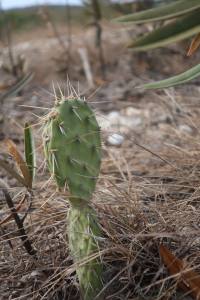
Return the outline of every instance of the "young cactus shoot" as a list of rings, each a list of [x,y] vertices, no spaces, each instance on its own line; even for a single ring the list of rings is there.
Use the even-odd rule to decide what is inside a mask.
[[[101,146],[100,129],[93,111],[92,111],[87,102],[79,98],[64,98],[63,96],[61,100],[56,102],[55,106],[47,117],[44,129],[44,149],[49,169],[56,181],[59,188],[68,189],[70,194],[69,199],[71,206],[68,216],[68,241],[70,250],[77,267],[77,271],[82,297],[85,300],[93,300],[102,288],[102,267],[100,262],[99,253],[98,237],[102,235],[95,212],[89,205],[94,191],[100,170],[101,158]]]

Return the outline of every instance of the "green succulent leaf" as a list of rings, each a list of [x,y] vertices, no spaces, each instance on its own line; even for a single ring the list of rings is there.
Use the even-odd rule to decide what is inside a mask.
[[[33,182],[35,174],[35,167],[36,165],[34,141],[33,137],[32,130],[31,126],[27,123],[26,122],[24,129],[24,142],[25,158],[27,166],[29,170],[32,182]]]
[[[132,48],[135,51],[144,51],[156,48],[165,46],[171,43],[179,41],[187,38],[196,34],[200,32],[200,10],[198,10],[194,12],[189,14],[188,16],[180,18],[162,27],[157,29],[143,37],[139,38],[131,43],[128,48]]]
[[[148,89],[161,89],[170,87],[186,83],[200,76],[200,64],[198,64],[198,65],[190,69],[185,72],[167,79],[156,82],[146,84],[142,86],[143,88]]]
[[[178,17],[185,14],[193,11],[199,8],[200,8],[200,1],[198,0],[181,0],[173,2],[167,5],[163,5],[156,8],[154,8],[140,12],[131,14],[115,19],[115,21],[120,22],[137,24],[141,24],[149,22],[164,20],[173,18]]]
[[[175,18],[172,22],[168,23],[137,39],[131,42],[128,47],[133,49],[133,51],[145,51],[165,46],[172,43],[188,38],[196,34],[199,35],[200,31],[200,0],[178,0],[168,4],[159,6],[155,8],[132,14],[116,19],[115,21],[127,23],[140,24],[157,21],[168,20]],[[199,76],[200,76],[200,64],[183,73],[175,76],[168,79],[153,83],[146,84],[142,87],[149,89],[165,88],[185,83]],[[199,47],[199,42],[197,38],[193,40],[193,42],[189,50],[188,55],[190,55]]]

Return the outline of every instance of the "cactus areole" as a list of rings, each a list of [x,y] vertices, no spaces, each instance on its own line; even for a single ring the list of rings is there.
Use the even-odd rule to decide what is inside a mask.
[[[79,99],[68,99],[59,101],[50,114],[45,127],[45,152],[50,170],[56,180],[57,184],[60,188],[67,188],[68,186],[71,195],[70,200],[73,205],[73,198],[78,200],[78,198],[89,201],[95,189],[96,181],[99,174],[101,159],[101,147],[100,130],[94,114],[86,102]]]
[[[68,215],[68,237],[69,247],[77,267],[76,271],[79,279],[81,293],[84,300],[93,300],[98,294],[102,287],[102,266],[99,257],[99,253],[98,237],[102,235],[95,212],[89,205],[94,191],[97,179],[99,174],[101,161],[101,146],[100,129],[95,116],[89,105],[85,101],[75,98],[69,98],[67,99],[61,99],[52,110],[47,117],[44,129],[44,149],[49,168],[56,181],[59,188],[68,189],[70,194],[69,199],[71,206]]]

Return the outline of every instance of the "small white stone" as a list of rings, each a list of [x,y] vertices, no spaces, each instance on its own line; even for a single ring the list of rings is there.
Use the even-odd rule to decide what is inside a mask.
[[[106,117],[102,115],[103,116],[97,116],[97,119],[98,123],[103,131],[104,129],[105,131],[110,129],[110,122]]]
[[[38,96],[37,95],[33,95],[31,98],[31,100],[33,103],[37,102],[38,98]]]
[[[30,277],[36,277],[41,275],[41,272],[37,270],[35,270],[31,272]]]
[[[135,116],[141,116],[143,113],[144,112],[140,109],[139,109],[132,107],[128,107],[124,109],[124,113],[125,115],[130,117]]]
[[[111,111],[107,116],[108,119],[111,120],[118,120],[120,117],[120,113],[117,111]]]
[[[182,133],[183,132],[191,134],[192,132],[192,128],[189,126],[185,124],[181,124],[183,125],[179,125],[179,129]]]
[[[142,119],[139,117],[121,117],[120,121],[120,125],[124,127],[126,127],[130,129],[135,129],[133,128],[138,127],[142,125]]]
[[[111,134],[113,135],[109,136],[107,140],[110,145],[115,146],[119,146],[123,143],[124,139],[124,137],[122,135],[118,134],[114,133],[116,134]]]

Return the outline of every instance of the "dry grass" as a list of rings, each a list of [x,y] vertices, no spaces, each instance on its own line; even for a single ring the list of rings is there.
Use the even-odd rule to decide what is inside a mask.
[[[193,134],[188,134],[177,130],[173,122],[166,127],[161,129],[162,137],[159,141],[146,133],[141,139],[142,144],[149,145],[150,152],[136,144],[130,131],[121,149],[104,146],[104,158],[101,173],[93,203],[98,213],[104,236],[101,247],[102,260],[105,267],[105,299],[186,299],[185,295],[177,289],[176,282],[167,272],[159,257],[158,246],[162,242],[179,257],[187,261],[191,267],[200,271],[199,262],[200,247],[199,232],[200,208],[199,199],[200,195],[199,182],[200,163],[199,159],[200,155],[198,106],[193,105],[190,109],[190,114],[181,115],[181,119],[188,123],[193,124]],[[26,253],[17,234],[17,230],[13,220],[1,226],[1,299],[79,299],[75,270],[65,239],[66,223],[68,203],[65,195],[55,191],[55,184],[48,180],[48,172],[40,170],[35,184],[33,204],[25,223],[25,227],[29,237],[37,251],[38,260],[36,261]],[[20,201],[25,191],[21,188],[11,188],[10,192],[14,197],[16,204]],[[3,217],[8,213],[4,206]],[[38,159],[42,162],[42,156]]]

